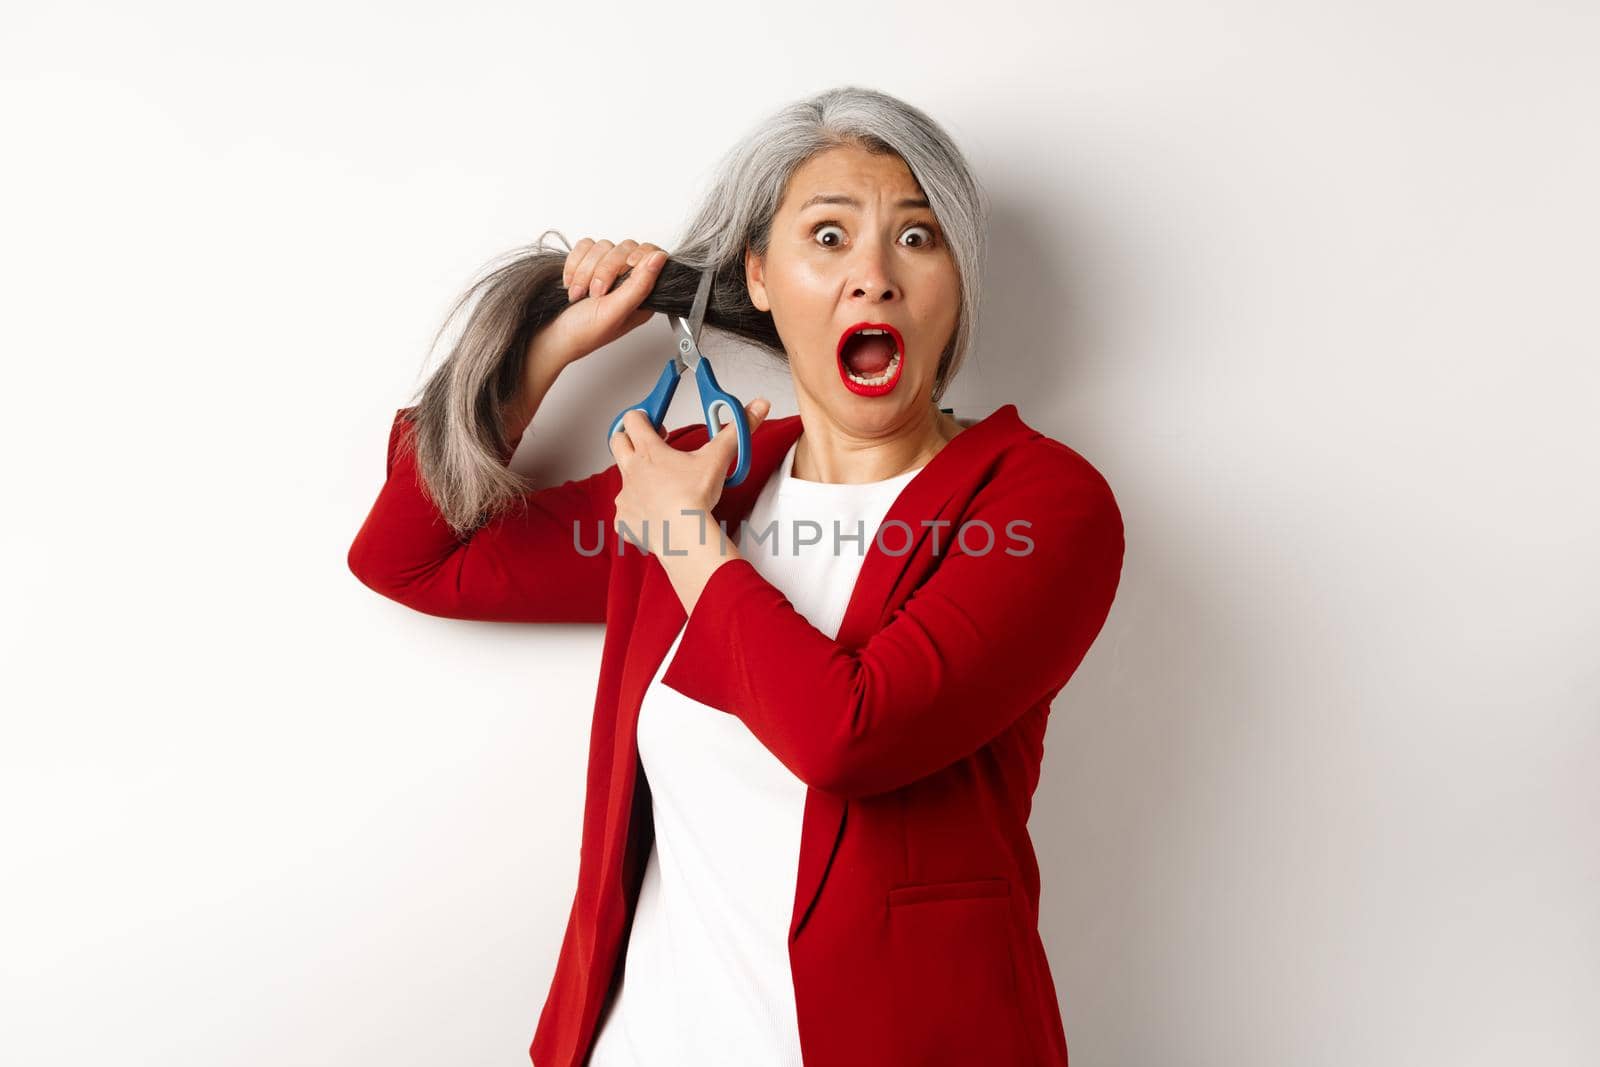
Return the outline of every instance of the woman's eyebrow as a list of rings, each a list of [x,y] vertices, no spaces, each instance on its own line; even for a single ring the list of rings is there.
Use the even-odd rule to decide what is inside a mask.
[[[849,196],[836,194],[819,194],[810,198],[800,206],[799,210],[804,210],[811,206],[819,204],[828,204],[843,205],[855,208],[859,210],[862,206],[859,201]],[[894,206],[902,208],[929,208],[929,203],[924,197],[902,199]]]

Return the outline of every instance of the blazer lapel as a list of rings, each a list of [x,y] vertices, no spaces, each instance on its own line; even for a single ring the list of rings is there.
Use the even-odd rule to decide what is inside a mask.
[[[1015,406],[1009,403],[956,436],[904,487],[884,517],[884,524],[897,519],[909,526],[909,550],[894,556],[879,551],[875,537],[869,546],[836,638],[841,645],[858,650],[911,593],[900,585],[913,559],[921,555],[930,530],[921,520],[936,518],[957,493],[968,486],[1022,427]],[[834,794],[809,788],[805,805],[794,908],[789,935],[790,942],[797,938],[817,898],[843,832],[849,801]],[[954,529],[945,526],[941,548],[954,536]],[[890,545],[899,549],[898,532]]]

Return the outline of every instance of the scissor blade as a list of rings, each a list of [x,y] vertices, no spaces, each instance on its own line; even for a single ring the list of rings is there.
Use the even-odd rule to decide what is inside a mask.
[[[697,344],[702,327],[712,285],[714,278],[714,270],[709,268],[703,271],[687,324],[691,339]]]

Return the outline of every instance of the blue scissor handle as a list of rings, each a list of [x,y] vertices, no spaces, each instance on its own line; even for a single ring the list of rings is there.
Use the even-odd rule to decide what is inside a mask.
[[[730,424],[737,434],[738,451],[736,468],[733,474],[725,479],[725,486],[732,487],[739,485],[749,472],[751,440],[749,425],[743,406],[738,399],[720,387],[708,361],[702,356],[696,364],[697,385],[710,438],[728,427],[718,425],[717,409],[721,407],[727,410]]]
[[[681,372],[678,358],[668,360],[651,393],[641,402],[624,409],[613,420],[607,434],[608,449],[611,437],[621,429],[624,416],[631,410],[642,410],[658,430],[662,428],[667,411],[680,379]]]

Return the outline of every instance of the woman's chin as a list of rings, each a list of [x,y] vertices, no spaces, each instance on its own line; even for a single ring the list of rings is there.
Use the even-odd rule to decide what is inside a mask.
[[[914,382],[901,380],[893,388],[866,395],[841,387],[830,390],[826,404],[839,424],[864,437],[872,437],[887,433],[892,434],[905,429],[913,407],[912,398],[917,392]]]

